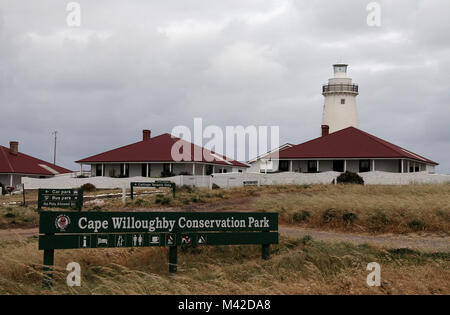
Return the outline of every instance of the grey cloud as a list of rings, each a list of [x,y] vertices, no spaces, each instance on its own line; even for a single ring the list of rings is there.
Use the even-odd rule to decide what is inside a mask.
[[[358,100],[361,128],[380,137],[440,162],[439,171],[450,173],[450,158],[448,154],[449,117],[450,22],[445,15],[450,6],[447,0],[419,0],[379,1],[382,8],[382,28],[369,28],[366,23],[366,5],[371,1],[274,1],[175,1],[79,1],[82,9],[82,27],[78,29],[67,28],[65,3],[57,0],[50,1],[0,0],[0,143],[6,146],[10,139],[19,139],[22,151],[48,160],[52,159],[52,130],[59,130],[58,160],[62,165],[76,170],[75,160],[140,139],[140,129],[151,128],[153,134],[169,132],[178,124],[192,126],[192,117],[203,117],[204,124],[227,125],[280,125],[281,142],[301,143],[319,135],[323,100],[320,87],[331,75],[331,64],[339,60],[350,63],[350,74],[362,90]]]

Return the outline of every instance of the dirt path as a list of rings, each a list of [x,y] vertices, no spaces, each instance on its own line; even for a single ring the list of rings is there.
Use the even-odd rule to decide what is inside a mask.
[[[281,235],[293,238],[301,238],[308,235],[317,240],[329,242],[346,242],[354,244],[368,244],[386,248],[407,248],[414,249],[426,252],[433,252],[442,251],[446,252],[450,251],[450,237],[430,236],[431,235],[423,236],[414,234],[408,235],[394,235],[390,234],[378,235],[368,235],[336,232],[288,226],[280,226],[280,231]],[[32,228],[28,229],[6,229],[0,230],[0,241],[10,240],[18,240],[38,235],[38,228]]]

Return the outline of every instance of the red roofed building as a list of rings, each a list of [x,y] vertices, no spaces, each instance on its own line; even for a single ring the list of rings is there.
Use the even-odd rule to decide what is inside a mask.
[[[249,166],[239,162],[228,158],[166,133],[152,138],[150,130],[143,130],[143,139],[141,141],[76,161],[82,166],[86,164],[91,166],[91,176],[97,176],[120,177],[132,177],[136,176],[151,177],[167,176],[171,174],[177,175],[181,174],[188,175],[208,175],[214,173],[241,172]],[[183,159],[176,159],[172,156],[174,149],[176,154],[180,146],[184,148],[190,148],[190,152],[186,152]]]
[[[426,171],[430,173],[434,173],[434,168],[438,163],[374,136],[358,129],[354,127],[350,127],[328,134],[328,126],[322,126],[322,136],[318,138],[294,146],[283,150],[279,152],[278,157],[272,157],[280,162],[277,171],[282,172],[286,171],[308,173],[332,171],[345,172],[345,171],[358,172],[379,171],[403,173],[412,172]]]
[[[5,187],[14,187],[21,183],[21,178],[25,176],[27,177],[44,178],[51,177],[58,174],[71,173],[72,171],[55,165],[22,153],[18,151],[18,142],[11,140],[9,148],[0,145],[0,183]]]

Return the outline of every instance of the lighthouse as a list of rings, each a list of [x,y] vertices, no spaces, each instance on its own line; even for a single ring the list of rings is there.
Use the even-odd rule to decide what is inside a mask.
[[[352,83],[352,79],[347,76],[348,64],[333,64],[334,73],[334,77],[329,79],[327,84],[323,86],[322,93],[325,98],[323,110],[322,125],[322,131],[326,129],[326,134],[335,132],[348,127],[354,127],[359,129],[359,122],[357,110],[356,97],[358,94],[358,85]]]

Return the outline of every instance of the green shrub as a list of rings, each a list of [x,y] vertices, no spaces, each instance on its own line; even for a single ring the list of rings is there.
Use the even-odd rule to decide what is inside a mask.
[[[295,222],[301,222],[307,220],[310,216],[310,212],[306,210],[302,210],[301,212],[295,212],[292,216],[292,221]]]
[[[142,199],[137,199],[134,203],[136,204],[134,205],[141,207],[139,206],[143,206],[147,204],[148,203],[144,200]]]
[[[325,211],[324,212],[322,216],[322,221],[325,223],[329,223],[333,221],[334,221],[340,217],[339,215],[339,211],[335,210],[337,209],[330,208],[332,209],[328,209]]]
[[[162,173],[161,171],[161,176],[159,177],[172,177],[176,175],[172,172],[168,171],[163,171]]]
[[[358,219],[356,214],[354,213],[345,213],[342,218],[343,218],[344,222],[349,223],[353,223]]]
[[[370,215],[368,219],[369,223],[376,225],[386,225],[391,223],[391,221],[384,213],[377,211],[377,212],[371,215]]]
[[[419,231],[424,229],[425,228],[425,224],[418,220],[413,220],[409,222],[408,225],[409,228],[414,231]]]
[[[96,191],[96,186],[90,183],[85,183],[87,184],[83,184],[80,188],[85,192],[92,192]]]
[[[180,187],[176,190],[181,193],[182,192],[191,193],[195,190],[194,189],[192,186],[184,185]]]
[[[220,189],[220,186],[216,185],[218,184],[213,183],[212,185],[212,189]]]
[[[364,185],[364,181],[362,177],[355,173],[346,171],[348,172],[343,173],[337,177],[337,183],[342,184],[359,184]]]
[[[158,194],[156,197],[155,202],[156,204],[167,205],[171,203],[172,199],[168,197],[161,194]]]

